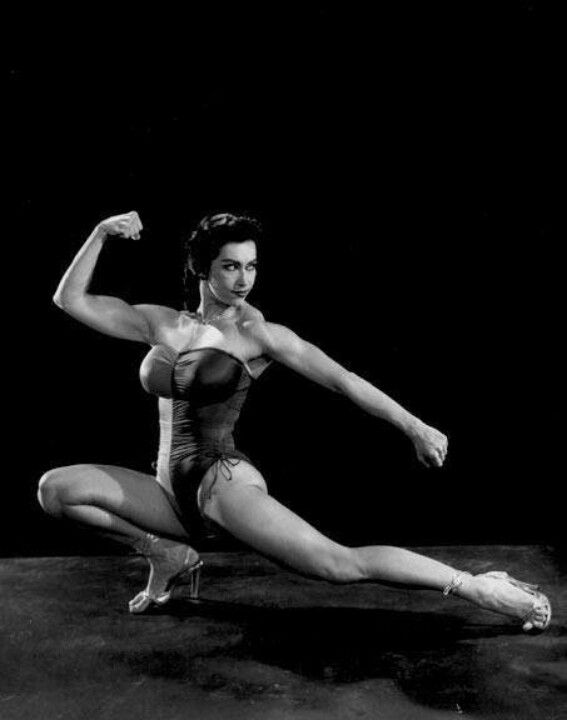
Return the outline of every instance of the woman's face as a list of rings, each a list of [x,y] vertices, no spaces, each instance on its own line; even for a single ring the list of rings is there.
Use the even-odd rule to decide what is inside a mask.
[[[229,305],[237,305],[243,302],[255,283],[257,262],[256,255],[256,243],[252,240],[236,243],[228,243],[222,246],[218,256],[212,261],[208,279],[209,288],[215,297],[222,302]]]

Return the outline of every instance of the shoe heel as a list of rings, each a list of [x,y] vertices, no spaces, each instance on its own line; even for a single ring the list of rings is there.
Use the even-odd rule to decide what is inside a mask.
[[[192,571],[191,575],[190,584],[190,588],[189,597],[192,599],[198,599],[199,593],[199,587],[201,570],[203,563],[201,560]]]

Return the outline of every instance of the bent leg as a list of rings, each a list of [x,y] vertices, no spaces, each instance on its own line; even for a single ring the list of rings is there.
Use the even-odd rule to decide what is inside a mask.
[[[81,464],[54,469],[44,474],[39,483],[38,500],[46,512],[57,517],[63,517],[94,528],[101,534],[131,546],[148,559],[150,571],[146,588],[135,596],[129,605],[131,612],[139,613],[147,610],[154,598],[162,596],[170,586],[173,579],[183,571],[195,565],[198,560],[198,553],[186,543],[188,535],[175,513],[165,493],[152,476],[117,466]],[[156,533],[163,537],[157,537],[151,533]]]
[[[117,540],[134,537],[145,537],[148,531],[186,542],[188,534],[176,515],[164,492],[153,476],[119,466],[92,464],[78,464],[50,470],[41,477],[39,485],[38,499],[45,511],[57,517],[65,517],[83,524],[93,526]]]

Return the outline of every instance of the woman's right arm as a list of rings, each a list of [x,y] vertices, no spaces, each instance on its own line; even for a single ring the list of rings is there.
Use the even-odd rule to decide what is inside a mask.
[[[75,257],[60,282],[53,299],[56,305],[74,318],[98,331],[111,336],[151,344],[155,328],[177,314],[175,310],[162,306],[142,304],[131,305],[116,297],[89,294],[88,290],[96,263],[104,242],[112,235],[118,235],[126,238],[139,239],[142,226],[139,216],[136,211],[108,218],[97,225]]]

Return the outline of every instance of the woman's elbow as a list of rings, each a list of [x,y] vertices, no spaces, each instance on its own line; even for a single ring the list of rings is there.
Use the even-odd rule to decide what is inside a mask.
[[[358,377],[350,371],[345,370],[338,373],[333,377],[330,385],[330,389],[347,397],[351,398],[355,392]]]
[[[61,295],[57,293],[52,297],[52,302],[59,308],[63,310],[65,305],[65,301],[62,295]]]

